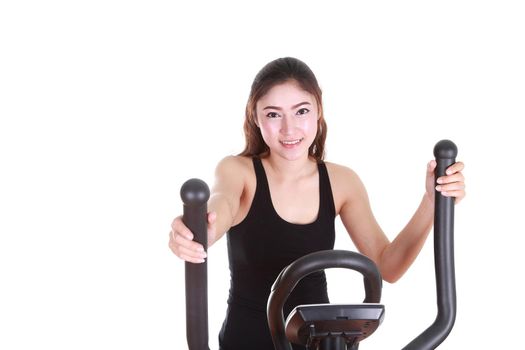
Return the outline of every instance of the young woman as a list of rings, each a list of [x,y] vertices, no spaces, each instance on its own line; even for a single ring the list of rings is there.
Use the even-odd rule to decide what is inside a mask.
[[[394,282],[404,274],[419,253],[433,224],[434,178],[435,160],[428,163],[426,178],[426,190],[418,208],[405,227],[391,243],[373,217],[365,188],[356,173],[346,167],[324,161],[324,145],[327,129],[323,114],[321,91],[314,75],[307,65],[296,59],[287,57],[270,62],[255,77],[247,105],[244,126],[246,146],[241,155],[225,157],[216,167],[216,178],[208,205],[208,237],[210,246],[227,232],[231,282],[227,314],[219,338],[221,350],[269,350],[273,347],[266,319],[266,305],[271,286],[281,269],[296,259],[311,252],[333,248],[335,238],[334,221],[338,214],[359,251],[373,260],[379,268],[384,280]],[[325,274],[321,272],[310,275],[302,280],[291,295],[285,310],[286,315],[298,304],[328,303]],[[195,263],[203,262],[206,256],[201,245],[192,241],[193,233],[182,223],[180,215],[173,221],[169,244],[172,251],[181,259]],[[437,188],[443,195],[455,197],[456,204],[465,196],[463,170],[463,163],[458,162],[447,168],[447,176],[437,179]]]

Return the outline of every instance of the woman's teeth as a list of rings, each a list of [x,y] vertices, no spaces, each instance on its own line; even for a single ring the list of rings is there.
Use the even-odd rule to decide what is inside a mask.
[[[293,145],[297,144],[302,141],[302,137],[301,139],[291,140],[282,140],[281,143],[285,145]]]

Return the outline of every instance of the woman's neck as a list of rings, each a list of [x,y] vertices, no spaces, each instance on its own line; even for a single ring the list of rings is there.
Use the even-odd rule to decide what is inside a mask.
[[[281,157],[277,155],[270,154],[266,159],[272,173],[277,177],[282,180],[287,181],[293,181],[309,175],[318,168],[314,165],[316,164],[315,159],[309,157],[308,155],[295,160],[289,160]]]

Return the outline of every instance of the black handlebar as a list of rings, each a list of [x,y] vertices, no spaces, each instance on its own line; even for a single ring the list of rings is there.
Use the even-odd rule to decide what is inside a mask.
[[[282,270],[272,287],[267,306],[267,314],[269,327],[271,332],[275,350],[292,350],[291,345],[287,339],[285,333],[285,322],[283,312],[283,308],[288,297],[294,288],[301,279],[314,272],[330,268],[345,268],[354,270],[360,272],[364,277],[364,283],[366,295],[364,303],[378,303],[381,298],[382,278],[375,264],[368,258],[358,253],[341,250],[326,250],[312,253],[298,259]]]
[[[186,262],[185,267],[186,289],[186,330],[188,346],[190,350],[209,350],[208,341],[208,314],[207,291],[207,261],[203,263],[197,264]],[[183,221],[186,226],[191,230],[194,235],[194,241],[201,243],[206,251],[207,249],[207,204],[210,194],[209,188],[204,181],[197,179],[190,179],[184,183],[181,189],[181,197],[184,204]]]
[[[436,282],[438,313],[434,323],[405,347],[404,350],[421,350],[434,349],[441,344],[448,335],[452,329],[455,321],[456,311],[456,299],[454,253],[454,198],[450,197],[445,197],[436,191],[435,196],[434,231],[434,251]],[[437,162],[436,175],[436,179],[441,176],[445,175],[446,169],[455,162],[458,151],[456,146],[452,141],[446,140],[442,140],[435,145],[434,154]]]

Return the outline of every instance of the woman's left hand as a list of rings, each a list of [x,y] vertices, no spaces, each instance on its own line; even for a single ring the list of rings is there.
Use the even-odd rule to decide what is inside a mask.
[[[435,186],[434,173],[437,164],[435,160],[428,162],[426,180],[426,191],[429,198],[434,202],[434,191],[437,190],[444,196],[449,197],[455,197],[455,204],[459,203],[465,196],[465,179],[462,172],[464,168],[464,163],[460,162],[456,162],[447,168],[445,176],[442,176],[437,179],[437,186]]]

